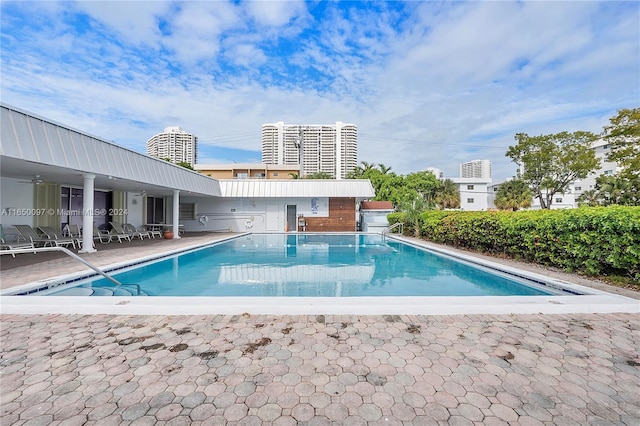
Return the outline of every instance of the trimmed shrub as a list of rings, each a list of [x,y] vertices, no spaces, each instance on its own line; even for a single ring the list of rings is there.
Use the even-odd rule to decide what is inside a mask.
[[[591,275],[617,275],[628,276],[640,282],[640,207],[609,206],[561,210],[466,212],[426,211],[421,216],[421,238],[435,242],[495,254],[503,254],[513,258],[525,260]],[[395,214],[394,220],[401,221],[401,214]]]

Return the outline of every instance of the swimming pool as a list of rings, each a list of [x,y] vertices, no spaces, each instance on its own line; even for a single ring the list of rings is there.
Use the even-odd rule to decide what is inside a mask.
[[[92,278],[38,292],[33,294],[69,296],[79,295],[126,296],[136,295],[161,296],[229,296],[296,297],[443,296],[534,296],[557,295],[561,293],[530,281],[429,251],[375,234],[250,234],[224,242],[111,273],[124,286],[118,287],[104,279]]]

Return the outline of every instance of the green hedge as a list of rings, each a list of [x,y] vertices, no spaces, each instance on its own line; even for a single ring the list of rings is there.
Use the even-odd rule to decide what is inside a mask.
[[[608,275],[629,276],[635,281],[640,281],[640,207],[611,206],[560,210],[546,210],[507,212],[458,212],[426,211],[420,217],[420,237],[434,242],[521,259],[591,275]],[[402,213],[395,213],[388,216],[391,224],[404,221]],[[405,225],[404,234],[414,236],[415,226]]]

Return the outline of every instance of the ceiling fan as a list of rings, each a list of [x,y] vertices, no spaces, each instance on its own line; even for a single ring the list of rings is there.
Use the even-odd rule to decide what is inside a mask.
[[[29,183],[37,185],[43,183],[43,180],[42,180],[40,175],[34,175],[34,178],[29,181],[17,181],[20,183]]]

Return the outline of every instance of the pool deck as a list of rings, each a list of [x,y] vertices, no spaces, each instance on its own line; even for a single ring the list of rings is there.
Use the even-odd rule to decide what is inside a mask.
[[[412,315],[405,314],[339,315],[278,315],[247,312],[233,315],[95,314],[6,313],[3,297],[0,331],[0,425],[158,425],[452,425],[583,425],[587,424],[640,425],[640,313],[615,313]],[[33,265],[2,269],[3,288],[56,274],[75,273],[83,268],[59,258]],[[124,247],[91,254],[93,263],[104,266],[163,250],[190,246],[198,236],[140,247]],[[558,272],[544,272],[564,281],[570,279]],[[616,290],[637,300],[637,294]],[[602,284],[578,282],[596,288]]]

